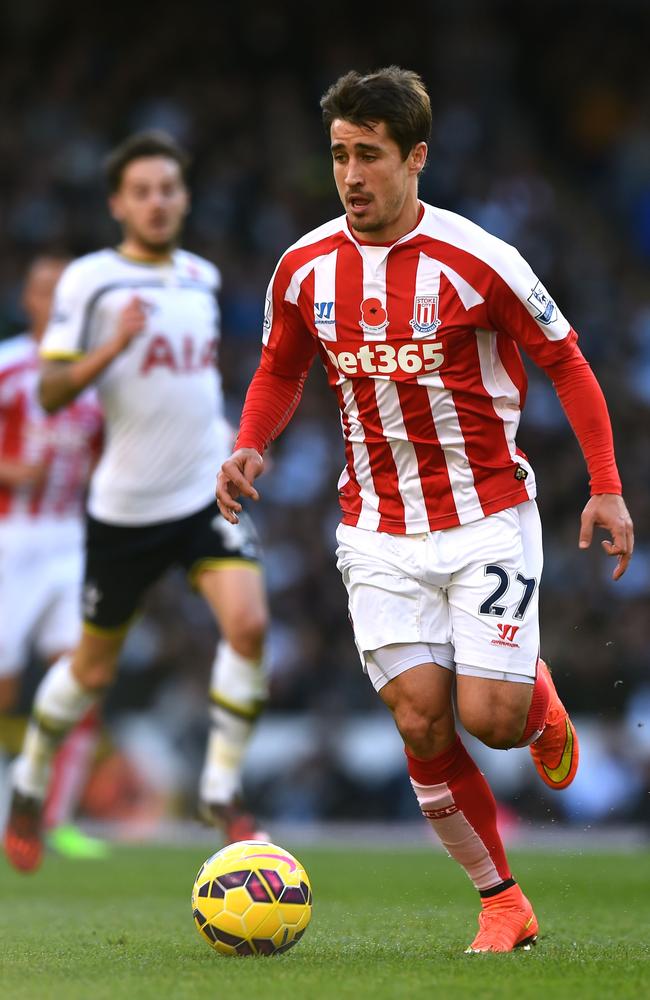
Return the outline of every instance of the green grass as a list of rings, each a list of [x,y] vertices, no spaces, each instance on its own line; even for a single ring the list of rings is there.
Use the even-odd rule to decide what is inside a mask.
[[[650,858],[648,854],[563,854],[511,852],[513,865],[536,909],[542,930],[539,945],[530,952],[499,956],[465,956],[462,951],[474,934],[477,910],[476,896],[464,875],[441,853],[424,849],[367,850],[301,850],[299,843],[286,843],[308,868],[314,889],[314,916],[303,940],[288,954],[274,958],[221,958],[196,933],[188,904],[193,879],[206,849],[116,848],[110,862],[71,862],[49,858],[37,876],[21,877],[0,861],[0,997],[4,1000],[241,1000],[364,1000],[446,1000],[450,998],[534,1000],[538,998],[637,998],[650,995]]]

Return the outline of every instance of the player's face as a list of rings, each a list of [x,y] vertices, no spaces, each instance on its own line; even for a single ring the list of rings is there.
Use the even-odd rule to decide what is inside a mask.
[[[379,243],[397,239],[406,234],[415,224],[418,212],[417,191],[417,178],[426,160],[427,146],[423,142],[415,145],[404,161],[398,145],[389,135],[384,121],[363,127],[341,119],[334,119],[330,131],[334,177],[339,195],[345,208],[350,228],[365,239]]]
[[[44,257],[37,260],[33,263],[27,275],[23,291],[23,305],[29,320],[31,332],[36,339],[40,340],[48,324],[55,289],[66,263],[63,259],[49,258]]]
[[[122,225],[126,239],[132,247],[146,253],[158,254],[167,252],[174,247],[178,239],[183,221],[189,207],[189,197],[179,165],[173,159],[163,156],[152,156],[135,159],[124,168],[120,188],[110,199],[110,207],[114,218]]]

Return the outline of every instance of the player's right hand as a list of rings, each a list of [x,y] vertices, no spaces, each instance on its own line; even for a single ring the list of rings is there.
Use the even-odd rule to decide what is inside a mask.
[[[134,294],[119,315],[115,336],[116,345],[119,351],[124,350],[138,334],[142,333],[147,321],[146,301]]]
[[[256,450],[249,448],[240,448],[231,455],[223,464],[217,478],[216,495],[218,506],[223,517],[232,524],[238,523],[237,514],[242,511],[242,506],[237,499],[240,495],[255,500],[259,500],[259,494],[252,484],[255,479],[262,472],[264,463],[262,457]]]

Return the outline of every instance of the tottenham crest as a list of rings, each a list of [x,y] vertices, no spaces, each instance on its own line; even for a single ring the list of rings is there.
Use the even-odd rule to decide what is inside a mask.
[[[441,324],[441,320],[438,317],[438,312],[439,295],[425,295],[415,296],[413,317],[409,323],[415,331],[425,334],[436,331]]]

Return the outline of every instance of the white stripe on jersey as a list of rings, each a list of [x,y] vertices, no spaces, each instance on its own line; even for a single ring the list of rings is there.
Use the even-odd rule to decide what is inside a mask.
[[[414,446],[408,439],[408,435],[405,427],[396,383],[389,380],[375,380],[375,392],[378,410],[385,435],[390,444],[397,471],[400,495],[403,502],[406,533],[421,531],[422,511],[425,507],[425,500],[418,471],[417,457]]]
[[[334,298],[332,291],[335,286],[335,280],[338,252],[337,250],[318,259],[320,266],[314,268],[314,306],[315,310],[314,321],[319,337],[323,340],[336,340],[336,322],[334,308]]]
[[[460,524],[474,520],[482,515],[482,507],[474,485],[474,478],[465,448],[465,443],[456,408],[450,391],[444,386],[441,376],[436,372],[418,378],[418,383],[427,387],[432,415],[437,435],[446,463],[450,485]]]
[[[363,266],[363,300],[373,298],[379,300],[384,309],[386,305],[386,265],[388,253],[388,249],[384,247],[364,247],[360,247]],[[376,330],[363,326],[363,339],[367,341],[385,341],[387,337],[387,327],[380,324]]]
[[[357,480],[361,488],[361,512],[357,526],[364,529],[377,531],[380,519],[379,510],[379,498],[374,489],[369,456],[362,424],[359,420],[359,413],[352,389],[352,384],[348,381],[342,384],[342,391],[345,407],[345,411],[349,424],[349,432],[347,437],[354,456],[354,468]]]
[[[483,384],[489,393],[496,413],[502,419],[509,450],[513,460],[527,470],[528,475],[524,483],[531,499],[535,497],[535,477],[529,462],[516,452],[516,435],[520,420],[520,397],[517,388],[510,378],[500,358],[495,337],[488,331],[476,330],[476,338]]]

